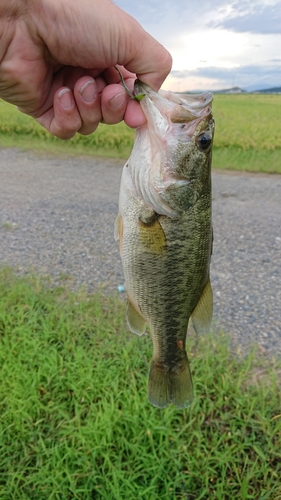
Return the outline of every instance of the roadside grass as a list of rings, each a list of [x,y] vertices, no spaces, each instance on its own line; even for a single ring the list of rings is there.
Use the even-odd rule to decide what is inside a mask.
[[[110,298],[102,295],[88,295],[82,290],[76,293],[69,291],[66,286],[51,288],[49,282],[30,277],[16,277],[8,268],[0,271],[0,360],[1,370],[0,393],[0,498],[12,500],[99,500],[158,499],[234,500],[281,500],[281,396],[280,387],[281,363],[272,358],[265,358],[254,349],[241,358],[230,350],[228,338],[223,334],[212,334],[189,340],[187,345],[195,386],[195,401],[189,409],[182,411],[171,406],[164,410],[155,409],[147,402],[147,364],[151,358],[152,346],[148,335],[138,340],[125,327],[125,304],[117,297]]]
[[[245,150],[233,147],[223,148],[217,148],[215,147],[213,151],[213,159],[212,164],[214,169],[230,170],[254,172],[273,174],[281,174],[281,149],[270,150],[264,149],[263,150],[253,149]]]
[[[213,161],[213,167],[258,172],[281,173],[281,138],[279,133],[281,100],[281,95],[250,95],[215,95],[213,104],[216,126]],[[101,124],[95,132],[89,136],[82,136],[78,134],[69,141],[62,141],[52,136],[29,117],[21,114],[12,106],[0,100],[0,147],[18,147],[22,149],[29,149],[56,154],[87,155],[120,158],[128,158],[133,144],[135,133],[123,123],[116,125],[108,126]]]
[[[41,151],[47,153],[60,154],[100,156],[118,158],[127,158],[130,154],[134,139],[135,131],[126,126],[123,122],[117,125],[108,126],[101,123],[98,128],[93,134],[86,136],[77,134],[71,139],[67,141],[63,141],[53,136],[43,128],[32,118],[19,112],[15,107],[0,100],[0,147],[17,147],[21,149],[28,150]]]

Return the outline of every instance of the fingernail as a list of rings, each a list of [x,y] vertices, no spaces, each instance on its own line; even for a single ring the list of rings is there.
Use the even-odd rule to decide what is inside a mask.
[[[126,93],[124,92],[120,92],[111,99],[108,102],[111,108],[116,109],[120,108],[124,103],[126,99]]]
[[[64,109],[71,109],[73,105],[74,102],[71,91],[68,89],[62,89],[58,94],[58,98],[61,105]]]
[[[86,102],[90,103],[94,101],[96,97],[97,93],[96,89],[96,85],[94,81],[87,81],[82,87],[80,91],[80,93],[82,97],[85,101]]]

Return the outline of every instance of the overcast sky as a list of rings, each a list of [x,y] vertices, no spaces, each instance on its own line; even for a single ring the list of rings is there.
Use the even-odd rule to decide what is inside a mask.
[[[173,69],[163,87],[174,91],[197,90],[214,90],[238,86],[246,90],[250,90],[281,86],[281,0],[245,0],[241,1],[203,0],[115,0],[115,3],[136,18],[148,32],[163,44],[171,53],[173,57]]]

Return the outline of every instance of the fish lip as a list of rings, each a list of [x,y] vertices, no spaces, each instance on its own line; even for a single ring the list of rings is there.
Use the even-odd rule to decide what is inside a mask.
[[[149,87],[138,79],[136,79],[134,83],[134,92],[137,97],[140,94],[146,93],[150,91]]]
[[[208,92],[196,93],[175,93],[168,91],[160,90],[159,93],[162,97],[175,104],[182,105],[186,107],[191,108],[195,110],[202,110],[211,104],[213,100],[213,96],[211,92],[207,91]]]
[[[159,90],[159,92],[152,90],[149,86],[137,79],[134,84],[134,91],[136,96],[145,94],[144,99],[140,101],[143,110],[145,115],[150,114],[152,108],[154,107],[158,109],[162,116],[166,116],[167,122],[178,123],[188,123],[201,118],[204,119],[210,119],[212,116],[212,107],[213,95],[210,91],[196,94],[184,94],[174,93],[170,91]]]
[[[134,92],[136,96],[145,93],[153,100],[158,98],[162,98],[166,99],[172,103],[182,105],[186,105],[190,106],[194,109],[202,109],[209,105],[213,100],[213,94],[208,91],[200,93],[175,93],[170,91],[166,91],[161,89],[157,92],[153,90],[147,85],[138,79],[136,79],[134,83]]]

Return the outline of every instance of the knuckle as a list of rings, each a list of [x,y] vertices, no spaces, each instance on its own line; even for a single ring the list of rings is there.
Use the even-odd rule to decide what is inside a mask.
[[[55,121],[52,125],[51,130],[50,130],[52,134],[59,138],[63,140],[67,140],[70,139],[75,136],[76,132],[81,128],[81,123],[82,123],[80,119],[76,119],[74,120],[68,119],[70,120],[63,120],[63,122]]]
[[[51,126],[50,131],[52,134],[53,135],[63,140],[67,140],[73,138],[77,131],[77,129],[70,128],[72,129],[70,129],[66,127],[57,126],[56,124],[53,124],[53,126]]]
[[[71,132],[73,133],[68,132],[68,133],[61,131],[60,132],[56,131],[58,132],[53,132],[52,131],[53,135],[62,140],[68,140],[75,136],[76,132]]]
[[[84,125],[78,130],[78,133],[81,135],[89,135],[94,132],[97,128],[99,124],[99,122],[90,126]]]

